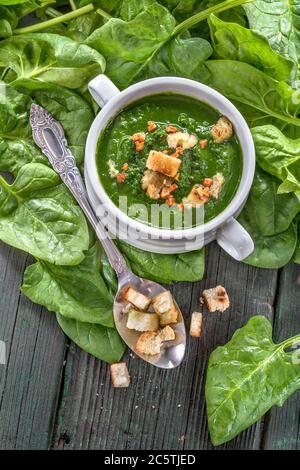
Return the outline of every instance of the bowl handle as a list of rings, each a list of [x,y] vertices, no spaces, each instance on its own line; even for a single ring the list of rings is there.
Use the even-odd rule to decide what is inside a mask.
[[[104,107],[107,102],[114,96],[121,92],[114,84],[110,79],[103,74],[100,74],[90,81],[88,85],[88,89],[90,93],[94,99],[101,108]]]
[[[233,218],[224,225],[218,230],[216,238],[218,244],[229,254],[235,259],[239,261],[243,260],[252,253],[254,249],[254,245],[253,241],[248,232],[244,229],[242,225]]]

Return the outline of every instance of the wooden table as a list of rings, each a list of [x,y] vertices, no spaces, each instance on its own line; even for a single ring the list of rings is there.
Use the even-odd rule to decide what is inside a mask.
[[[7,348],[7,365],[0,365],[0,449],[134,449],[161,450],[212,449],[207,427],[204,395],[205,373],[209,353],[218,345],[222,345],[230,339],[235,330],[245,324],[252,315],[263,314],[273,322],[275,342],[300,332],[300,267],[292,264],[279,271],[257,269],[233,261],[213,243],[207,250],[206,274],[203,281],[194,284],[180,283],[173,287],[174,294],[187,319],[193,310],[199,310],[199,296],[204,288],[222,284],[227,288],[231,302],[231,309],[222,314],[205,314],[204,331],[201,339],[189,338],[186,358],[180,367],[172,371],[157,370],[127,352],[126,357],[133,384],[127,389],[112,389],[107,365],[84,352],[67,340],[56,322],[55,315],[32,303],[19,291],[25,266],[33,262],[31,258],[21,252],[0,244],[0,340],[5,341]],[[223,447],[229,449],[300,449],[300,392],[291,397],[282,408],[274,408],[259,422]]]

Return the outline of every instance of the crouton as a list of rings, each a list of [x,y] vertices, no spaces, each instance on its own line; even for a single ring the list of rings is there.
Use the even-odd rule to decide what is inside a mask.
[[[204,290],[202,294],[202,297],[209,311],[209,312],[213,312],[217,311],[224,312],[230,305],[230,303],[229,298],[225,289],[223,286],[220,285],[214,288]]]
[[[119,173],[119,172],[116,167],[116,165],[114,161],[110,159],[107,164],[108,164],[108,171],[109,175],[111,178],[115,178]]]
[[[181,164],[181,160],[177,158],[172,157],[162,152],[158,152],[154,150],[151,150],[148,157],[146,165],[148,169],[161,173],[168,176],[173,177],[177,174]]]
[[[175,306],[171,308],[171,309],[164,313],[160,314],[158,314],[160,319],[160,325],[163,326],[168,325],[173,323],[177,323],[178,317],[178,312]]]
[[[113,387],[118,388],[125,388],[129,386],[130,384],[130,377],[128,371],[127,366],[125,362],[121,362],[119,363],[111,364],[110,367],[111,379]]]
[[[135,349],[137,353],[141,354],[152,355],[156,355],[160,353],[161,344],[162,342],[160,337],[157,333],[153,332],[143,332],[139,337],[137,341]]]
[[[173,307],[174,307],[174,303],[172,295],[169,291],[164,291],[153,298],[152,302],[155,312],[159,314],[162,314],[168,311]]]
[[[192,205],[201,205],[205,203],[209,200],[210,193],[210,189],[200,184],[195,184],[187,197],[184,202],[188,203]]]
[[[159,316],[155,313],[146,313],[133,309],[131,309],[128,314],[127,324],[126,325],[128,329],[132,329],[138,331],[157,331],[159,328]]]
[[[209,189],[210,196],[217,199],[218,198],[223,186],[224,182],[224,177],[221,173],[217,173],[217,174],[213,176],[212,183]]]
[[[170,341],[175,339],[175,334],[174,329],[167,325],[161,331],[160,329],[159,335],[162,342],[166,341]]]
[[[171,180],[162,174],[155,171],[149,170],[145,170],[144,174],[142,178],[141,183],[142,188],[151,199],[159,199],[161,190],[165,187],[171,186]]]
[[[222,142],[231,138],[233,134],[233,127],[231,122],[225,116],[221,116],[223,117],[220,117],[216,124],[213,125],[211,130],[211,134],[213,138],[216,143],[222,143]]]
[[[173,148],[181,147],[183,150],[192,148],[196,145],[198,140],[196,136],[195,135],[180,131],[178,132],[168,134],[167,140],[168,144],[168,147]]]
[[[146,310],[150,304],[152,299],[148,297],[137,291],[133,288],[131,287],[130,286],[126,292],[125,291],[124,298],[138,309],[141,310]]]
[[[203,316],[201,312],[193,312],[191,319],[190,328],[190,336],[195,337],[199,337],[201,336],[202,328],[202,324]]]

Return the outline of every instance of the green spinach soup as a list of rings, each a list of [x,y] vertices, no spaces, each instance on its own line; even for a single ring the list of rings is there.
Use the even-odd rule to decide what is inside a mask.
[[[109,124],[100,137],[97,150],[97,165],[101,182],[106,192],[115,205],[126,212],[129,216],[149,225],[166,228],[178,228],[178,215],[183,220],[188,212],[191,216],[188,227],[192,227],[212,219],[225,209],[232,199],[238,187],[242,171],[242,157],[240,145],[230,121],[208,105],[197,100],[184,96],[168,93],[148,97],[133,103],[121,111]],[[154,204],[159,213],[153,218]],[[167,211],[170,223],[163,216]],[[202,211],[202,218],[197,217],[198,211]],[[186,227],[186,223],[182,222],[181,228]]]

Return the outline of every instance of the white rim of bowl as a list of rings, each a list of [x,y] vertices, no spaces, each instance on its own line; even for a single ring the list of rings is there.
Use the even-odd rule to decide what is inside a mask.
[[[242,149],[243,167],[241,179],[235,195],[227,207],[213,219],[201,225],[186,229],[181,229],[185,237],[191,237],[217,229],[224,224],[240,210],[248,195],[252,184],[255,170],[255,148],[250,130],[243,116],[231,102],[219,92],[208,86],[193,80],[175,77],[159,77],[139,82],[114,95],[97,115],[89,131],[86,143],[85,158],[85,173],[88,177],[99,200],[99,203],[103,203],[109,212],[116,214],[117,218],[125,224],[130,224],[131,228],[147,235],[164,239],[169,239],[180,230],[164,229],[150,226],[129,217],[114,204],[102,186],[96,163],[98,141],[101,133],[105,128],[110,120],[115,118],[118,113],[135,101],[134,94],[139,91],[146,91],[141,98],[161,93],[175,93],[184,96],[188,96],[205,103],[221,113],[220,109],[211,103],[210,99],[214,98],[230,110],[230,120],[235,121],[234,125],[237,136]],[[186,85],[206,96],[197,98],[189,94],[172,90],[173,84]],[[153,84],[168,85],[168,90],[147,93],[147,88]],[[111,109],[126,96],[126,102],[112,113]],[[239,132],[236,131],[236,122],[239,126]],[[243,148],[242,140],[246,148]],[[100,124],[102,120],[104,125]]]

